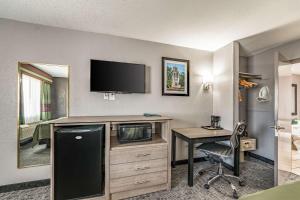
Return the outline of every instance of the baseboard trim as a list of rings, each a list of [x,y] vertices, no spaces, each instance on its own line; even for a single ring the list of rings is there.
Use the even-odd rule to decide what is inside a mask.
[[[259,160],[267,163],[271,165],[274,165],[274,161],[270,159],[264,157],[253,153],[252,152],[248,152],[248,155],[251,157],[255,158]]]
[[[41,180],[26,182],[13,184],[0,186],[0,193],[15,191],[27,189],[38,187],[51,185],[50,184],[50,179],[43,179],[45,180]]]

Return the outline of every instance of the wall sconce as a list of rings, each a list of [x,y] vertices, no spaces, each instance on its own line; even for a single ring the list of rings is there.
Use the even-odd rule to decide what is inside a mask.
[[[204,75],[202,81],[202,87],[204,91],[208,91],[209,89],[212,85],[213,79],[211,75]]]

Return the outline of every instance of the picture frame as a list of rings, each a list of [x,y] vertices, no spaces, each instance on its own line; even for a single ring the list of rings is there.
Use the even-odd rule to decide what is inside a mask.
[[[189,96],[189,60],[181,59],[174,58],[162,57],[162,95],[165,96]]]

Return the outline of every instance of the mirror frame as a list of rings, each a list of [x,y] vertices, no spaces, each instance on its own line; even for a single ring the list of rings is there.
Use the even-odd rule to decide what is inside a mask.
[[[20,115],[20,73],[20,68],[21,64],[28,64],[35,63],[46,64],[43,62],[25,62],[19,61],[17,64],[17,167],[18,169],[22,169],[32,167],[47,166],[52,164],[51,161],[51,156],[50,154],[49,164],[38,164],[34,165],[22,166],[20,164],[20,143],[19,145],[20,137],[20,121],[19,123]],[[65,65],[68,69],[68,97],[66,109],[67,111],[66,117],[69,117],[70,105],[70,65]],[[49,64],[52,65],[62,65],[60,64]],[[52,146],[49,148],[53,148]],[[49,139],[52,140],[52,138]],[[51,150],[50,153],[51,155]]]

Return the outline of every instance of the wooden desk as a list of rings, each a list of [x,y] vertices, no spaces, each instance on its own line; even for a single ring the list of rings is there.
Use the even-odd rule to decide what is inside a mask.
[[[177,129],[172,129],[172,167],[174,168],[176,164],[176,139],[177,137],[187,142],[188,144],[188,184],[191,188],[193,185],[193,173],[194,151],[194,144],[199,143],[205,143],[212,142],[229,140],[232,134],[232,131],[224,130],[209,130],[201,128],[175,128]],[[235,149],[234,154],[234,175],[239,176],[239,155],[240,149],[239,147]]]

